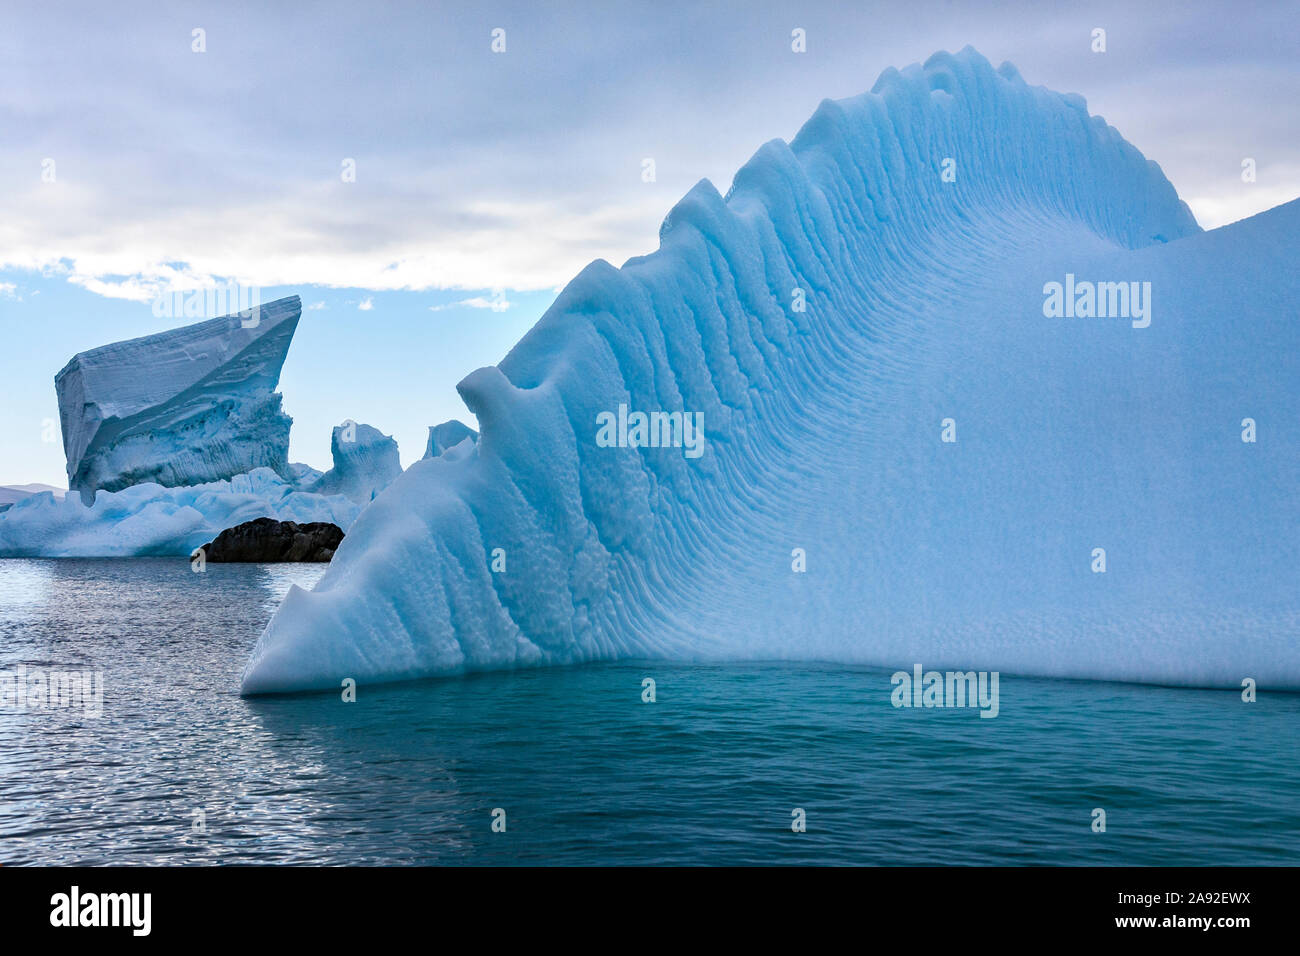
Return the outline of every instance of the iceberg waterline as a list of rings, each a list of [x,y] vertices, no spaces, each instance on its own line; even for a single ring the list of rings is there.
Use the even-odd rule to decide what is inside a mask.
[[[0,557],[186,557],[227,529],[263,516],[298,523],[330,522],[347,531],[362,509],[343,495],[326,495],[303,492],[268,468],[257,468],[248,473],[198,485],[170,488],[147,482],[115,492],[99,492],[89,507],[75,493],[58,500],[49,491],[21,500],[0,517]]]
[[[324,474],[301,463],[289,464],[287,479],[267,466],[198,484],[169,487],[146,481],[115,491],[99,490],[88,505],[75,493],[58,499],[50,492],[22,496],[15,503],[0,505],[0,557],[110,557],[187,556],[225,530],[259,517],[300,523],[327,522],[348,530],[365,505],[401,471],[397,443],[370,425],[351,423],[334,428],[333,468]]]
[[[1298,687],[1294,443],[1280,423],[1295,419],[1295,332],[1277,305],[1294,299],[1295,208],[1204,235],[1161,171],[1075,97],[1032,87],[968,49],[883,75],[869,95],[822,104],[791,144],[768,142],[738,173],[726,199],[704,180],[667,215],[658,252],[615,268],[600,260],[583,271],[499,366],[475,371],[458,388],[481,425],[478,443],[412,466],[363,511],[314,592],[292,589],[253,651],[242,680],[243,693],[301,690],[483,669],[613,658],[806,658],[1190,684]],[[1043,283],[1070,274],[1152,281],[1151,325],[1043,316]],[[606,447],[596,442],[597,418],[620,407],[701,414],[707,439],[697,460],[665,447]],[[1243,443],[1236,423],[1251,411],[1279,424],[1271,442]],[[1096,548],[1110,555],[1105,574],[1092,570]]]
[[[59,499],[49,492],[23,496],[12,505],[0,506],[0,557],[110,557],[187,556],[225,530],[259,517],[299,523],[328,522],[347,532],[365,505],[401,472],[397,443],[370,425],[349,422],[334,429],[332,447],[334,467],[324,474],[301,463],[289,464],[287,479],[266,466],[213,481],[173,488],[146,481],[114,492],[99,490],[87,506],[76,493]]]

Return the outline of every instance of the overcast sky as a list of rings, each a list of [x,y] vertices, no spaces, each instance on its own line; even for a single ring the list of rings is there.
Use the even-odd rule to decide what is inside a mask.
[[[705,176],[725,192],[735,170],[768,138],[790,138],[821,101],[867,91],[882,70],[971,44],[995,63],[1010,59],[1029,82],[1079,94],[1162,169],[1208,229],[1300,196],[1300,81],[1297,3],[814,3],[625,3],[315,3],[109,4],[6,3],[0,25],[0,482],[64,482],[62,445],[48,441],[48,419],[58,417],[52,377],[76,351],[176,324],[153,317],[149,304],[160,289],[233,278],[275,295],[299,292],[309,305],[282,380],[286,408],[296,419],[291,457],[327,468],[330,426],[351,417],[396,435],[407,463],[422,454],[425,426],[465,413],[453,385],[476,366],[495,362],[548,305],[556,290],[594,257],[620,262],[656,248],[659,223],[678,197]],[[1257,161],[1257,182],[1243,184],[1239,170],[1246,156]],[[791,51],[792,29],[806,30],[807,52]],[[1092,53],[1091,33],[1107,30],[1107,52]],[[655,161],[656,182],[641,178],[646,158]],[[491,50],[497,28],[504,30],[505,52]],[[355,162],[355,183],[341,176],[347,160]]]

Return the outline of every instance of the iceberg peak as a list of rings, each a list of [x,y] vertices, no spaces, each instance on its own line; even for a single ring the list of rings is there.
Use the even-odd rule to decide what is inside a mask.
[[[398,445],[395,440],[371,425],[357,423],[350,420],[333,428],[331,442],[333,467],[313,483],[303,486],[303,490],[322,495],[343,495],[356,503],[364,505],[372,500],[402,472]]]

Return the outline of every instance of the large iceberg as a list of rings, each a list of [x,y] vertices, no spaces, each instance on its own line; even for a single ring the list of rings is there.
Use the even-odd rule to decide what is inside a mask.
[[[1163,173],[1076,97],[1036,88],[970,49],[883,74],[869,95],[822,104],[792,142],[770,141],[739,171],[725,199],[705,180],[674,207],[663,224],[659,251],[616,268],[599,260],[583,271],[500,365],[471,373],[458,388],[482,428],[479,442],[413,465],[363,512],[313,592],[292,588],[253,651],[241,681],[244,694],[335,687],[345,678],[376,682],[480,669],[619,658],[792,658],[1225,687],[1300,687],[1300,551],[1295,424],[1299,418],[1296,238],[1300,233],[1300,202],[1203,234]]]
[[[243,312],[79,353],[55,376],[70,487],[89,505],[98,490],[115,491],[147,482],[169,487],[197,485],[266,467],[287,478],[289,433],[292,419],[281,410],[281,397],[275,390],[286,354],[301,315],[300,299],[293,295]]]

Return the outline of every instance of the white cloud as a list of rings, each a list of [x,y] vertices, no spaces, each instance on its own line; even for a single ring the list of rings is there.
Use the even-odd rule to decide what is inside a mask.
[[[1184,197],[1200,225],[1206,229],[1211,229],[1247,218],[1297,198],[1297,191],[1294,185],[1266,186],[1262,185],[1240,186],[1234,183],[1231,188],[1212,195],[1197,195]]]
[[[494,289],[491,299],[481,296],[475,296],[444,304],[431,306],[430,311],[441,311],[455,307],[465,307],[479,309],[489,309],[496,312],[503,312],[510,308],[511,303],[505,297],[504,289]]]
[[[405,216],[400,210],[414,201],[401,197],[371,197],[368,202],[342,203],[318,186],[303,186],[293,198],[280,197],[252,207],[172,204],[170,196],[157,197],[158,209],[118,208],[110,196],[68,196],[55,217],[38,193],[16,196],[0,225],[0,267],[65,273],[70,282],[103,296],[145,302],[168,290],[202,288],[227,280],[263,288],[300,285],[375,290],[497,289],[544,290],[563,286],[592,260],[603,257],[617,264],[655,249],[658,227],[671,201],[665,193],[646,194],[632,203],[586,207],[563,200],[470,202],[444,209],[432,195],[414,202],[432,207],[427,216]],[[469,306],[502,309],[490,301]]]
[[[362,311],[370,311],[374,309],[373,301],[373,297],[367,297],[358,304],[358,309]]]
[[[310,311],[316,311],[323,310],[327,307],[324,301],[319,301],[307,305],[306,309]]]
[[[725,191],[731,176],[765,140],[794,134],[824,96],[851,96],[869,88],[879,71],[924,57],[946,41],[904,8],[847,12],[826,0],[809,4],[838,25],[813,58],[791,57],[782,44],[754,46],[755,36],[789,36],[780,10],[747,16],[748,29],[736,31],[726,3],[702,13],[683,3],[695,41],[683,42],[677,16],[631,18],[614,4],[604,11],[570,8],[517,17],[528,39],[506,57],[460,55],[465,37],[482,33],[477,13],[450,11],[433,34],[393,29],[357,5],[337,4],[313,26],[313,44],[285,46],[299,21],[275,8],[232,4],[224,35],[241,37],[239,44],[195,58],[166,17],[108,13],[85,1],[75,18],[40,9],[7,20],[0,42],[0,107],[9,143],[43,143],[39,154],[58,157],[58,182],[41,184],[32,153],[6,146],[0,156],[0,268],[55,271],[101,295],[146,302],[168,288],[199,287],[221,278],[264,288],[308,285],[369,290],[549,290],[561,287],[596,257],[615,263],[655,250],[659,225],[672,204],[702,175]],[[1165,169],[1204,225],[1213,226],[1267,207],[1270,201],[1236,182],[1241,156],[1260,157],[1260,184],[1296,184],[1296,79],[1279,12],[1242,13],[1230,47],[1188,50],[1164,14],[1133,19],[1128,48],[1148,51],[1139,61],[1118,59],[1100,72],[1056,11],[989,13],[954,7],[941,32],[1015,63],[1030,82],[1079,92]],[[628,71],[627,64],[657,43],[676,52],[672,71]],[[294,110],[247,110],[246,104],[270,89]],[[341,183],[339,162],[346,155],[358,158],[359,182]],[[640,159],[657,157],[658,184],[640,182]],[[130,31],[134,44],[103,44],[107,27]],[[523,95],[502,95],[508,84],[545,75]],[[600,34],[605,43],[572,45],[574,30]],[[1197,30],[1195,13],[1171,19],[1176,30]]]

